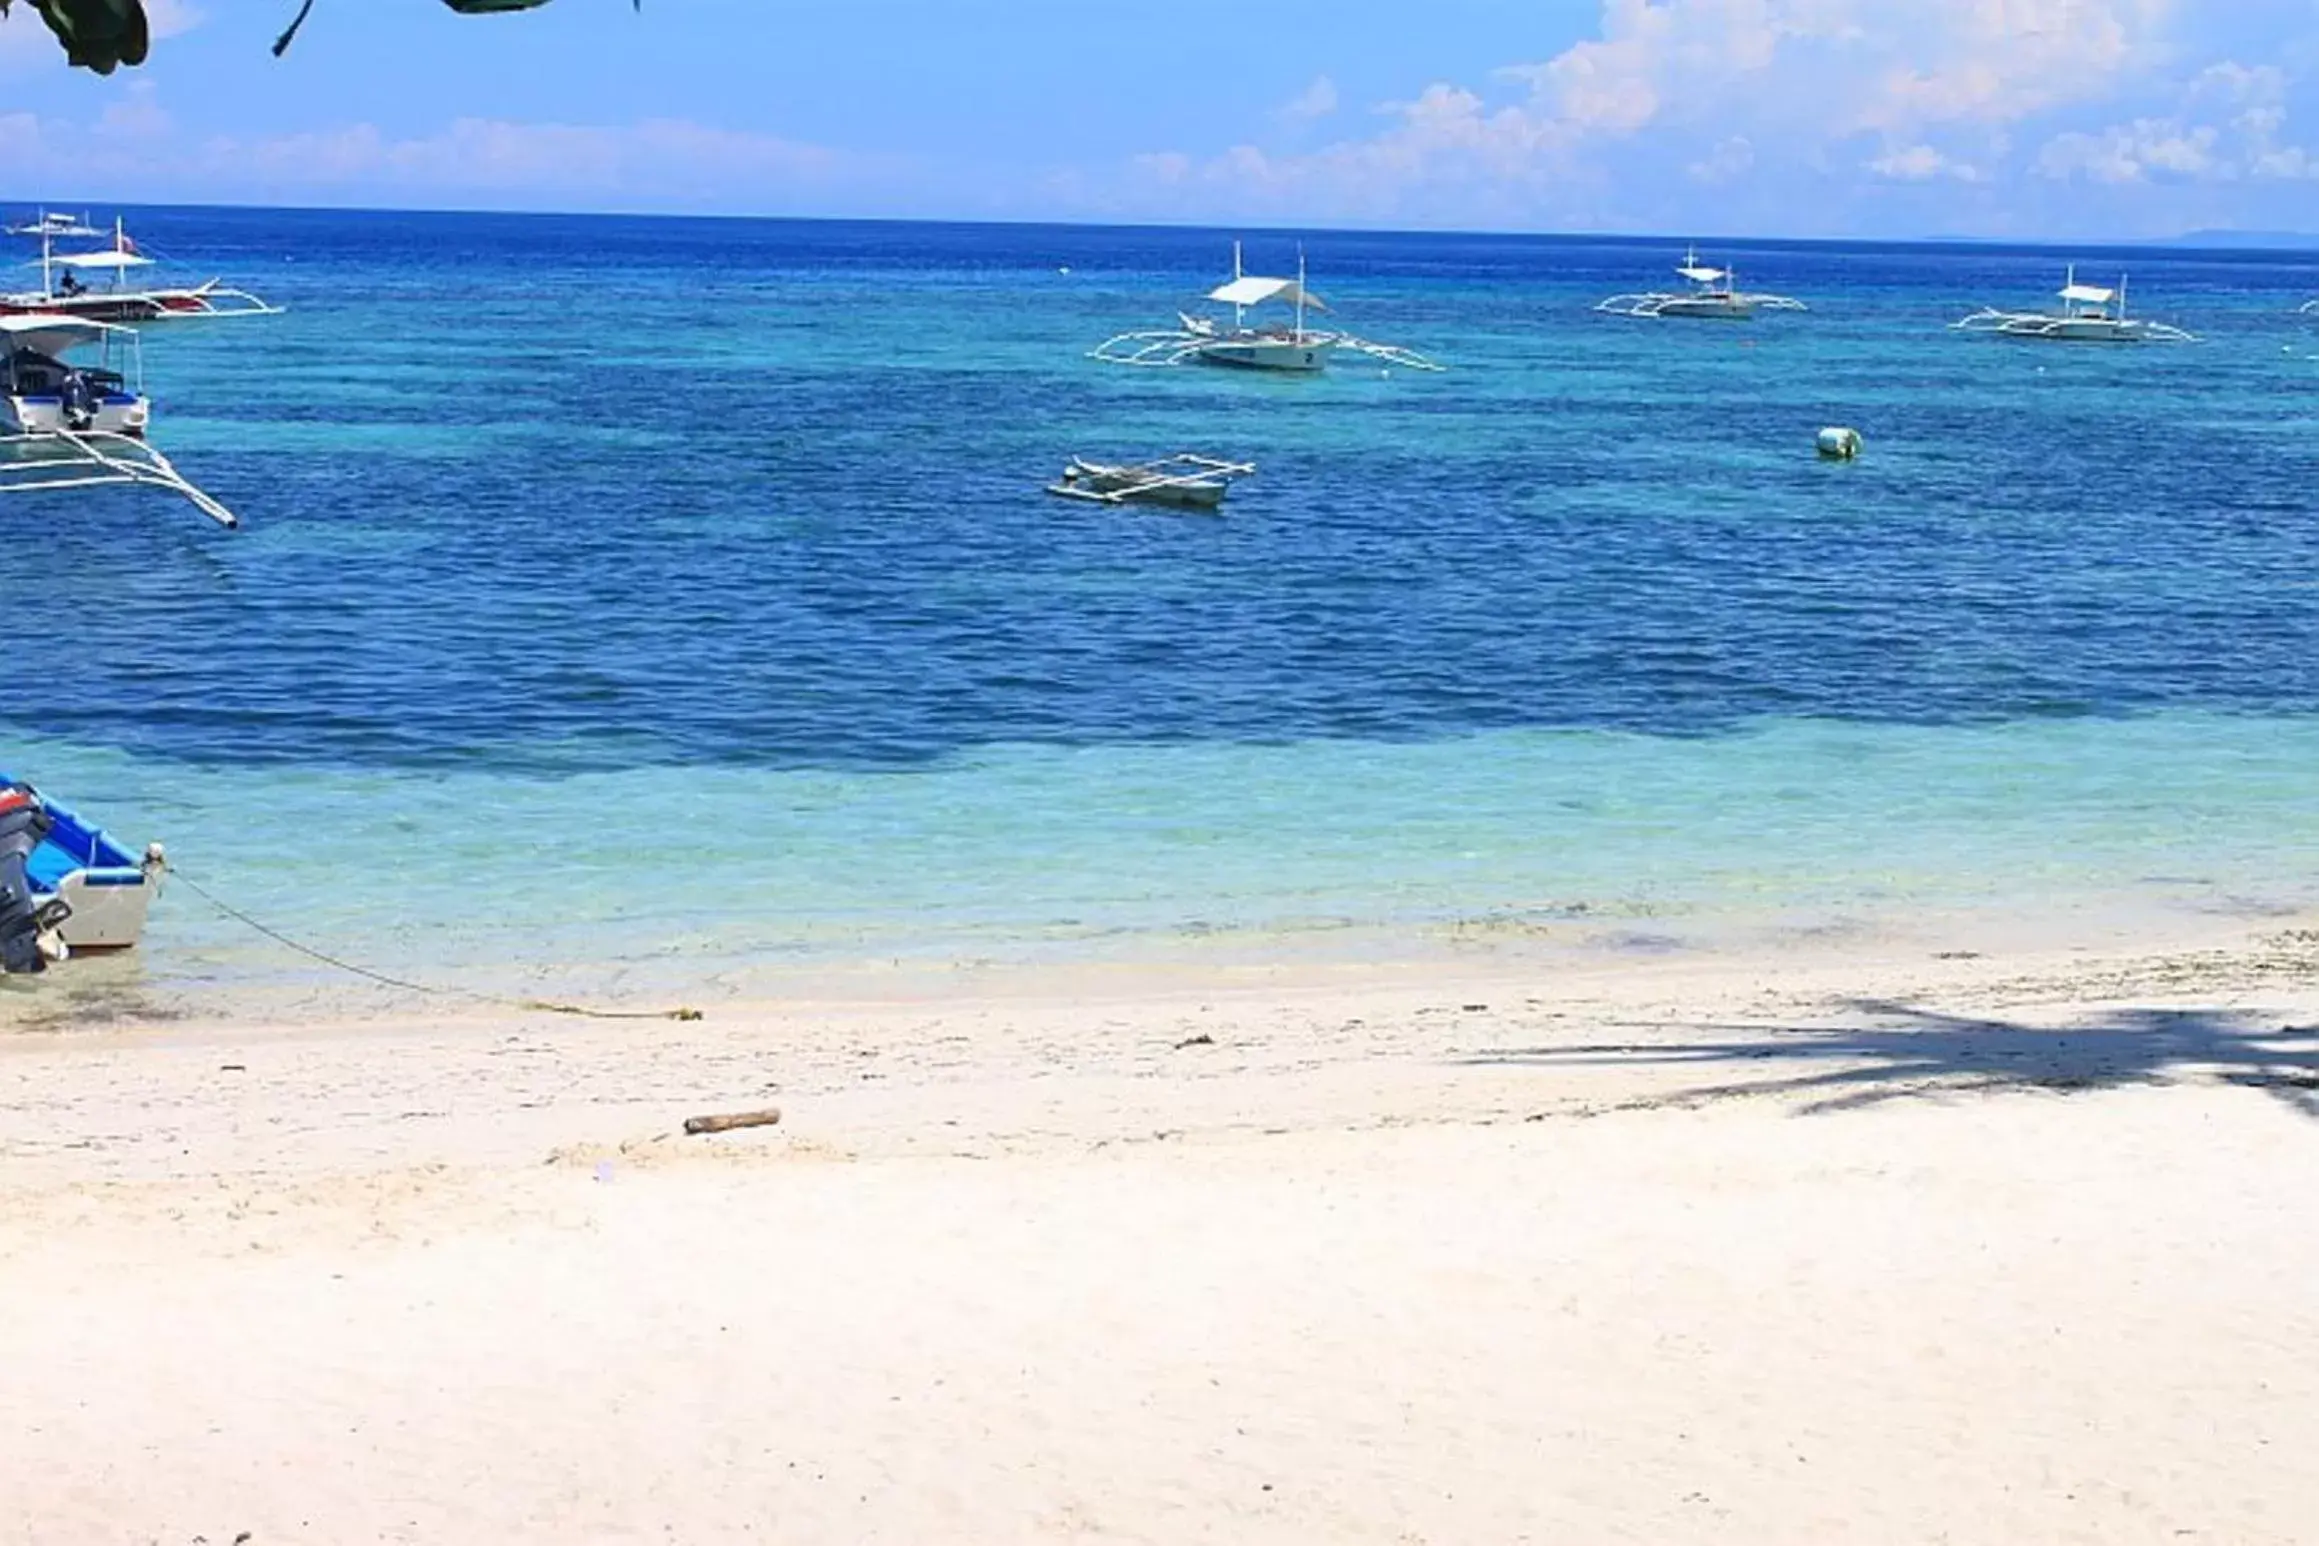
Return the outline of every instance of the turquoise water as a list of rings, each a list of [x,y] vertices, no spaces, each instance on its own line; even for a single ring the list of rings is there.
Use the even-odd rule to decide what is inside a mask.
[[[1667,244],[1326,234],[1309,240],[1314,282],[1352,330],[1437,355],[1446,375],[1352,368],[1315,382],[1107,369],[1081,357],[1109,332],[1163,324],[1229,264],[1228,233],[152,210],[148,243],[288,303],[289,316],[149,336],[159,441],[249,523],[225,537],[153,495],[54,496],[1,511],[25,557],[0,575],[0,607],[51,643],[0,694],[0,757],[134,841],[161,837],[189,876],[327,950],[468,983],[747,992],[832,962],[1132,958],[1220,937],[1279,943],[1531,924],[1581,940],[1704,944],[1730,930],[2109,896],[2164,911],[2304,907],[2319,889],[2319,534],[2310,491],[2319,334],[2292,316],[2319,269],[2264,254],[2130,253],[2137,306],[2205,335],[2181,350],[2077,351],[1948,337],[1940,324],[1983,302],[2036,305],[2074,253],[1767,244],[1716,251],[1815,311],[1736,329],[1596,318],[1591,300],[1661,278]],[[1190,448],[1261,464],[1220,519],[1094,510],[1038,493],[1065,458]],[[166,900],[136,972],[192,1004],[321,979],[180,890]],[[1867,434],[1865,462],[1819,465],[1811,433],[1839,421]],[[1293,264],[1293,240],[1255,238],[1251,268]]]

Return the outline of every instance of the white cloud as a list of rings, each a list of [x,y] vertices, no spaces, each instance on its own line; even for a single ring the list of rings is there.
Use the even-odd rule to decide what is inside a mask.
[[[2277,66],[2248,66],[2227,60],[2205,68],[2182,89],[2175,113],[2140,117],[2095,131],[2070,131],[2055,135],[2040,149],[2035,170],[2046,179],[2124,186],[2172,180],[2189,182],[2294,181],[2319,177],[2319,159],[2303,147],[2281,142],[2287,127],[2288,77]]]
[[[1385,128],[1297,154],[1268,153],[1245,145],[1205,158],[1176,149],[1143,167],[1260,208],[1320,207],[1353,218],[1424,218],[1428,209],[1490,205],[1530,210],[1530,218],[1570,223],[1591,210],[1612,223],[1632,224],[1652,188],[1676,181],[1736,193],[1758,179],[1851,166],[1889,184],[1982,182],[2016,127],[2067,106],[2101,101],[2162,62],[2175,0],[1603,0],[1597,32],[1541,63],[1510,66],[1479,87],[1443,80],[1388,110]],[[2195,144],[2158,152],[2187,159]]]
[[[1340,94],[1334,82],[1327,74],[1315,78],[1302,92],[1278,109],[1276,116],[1293,124],[1311,123],[1335,114],[1340,105]]]
[[[623,204],[640,208],[767,209],[811,199],[817,205],[862,195],[857,208],[874,205],[873,189],[896,184],[905,163],[681,120],[650,120],[624,125],[536,124],[468,117],[427,135],[397,137],[364,122],[292,135],[196,137],[175,125],[151,79],[140,79],[111,97],[94,123],[75,125],[18,113],[0,119],[0,139],[28,161],[72,164],[76,186],[128,196],[397,197],[538,204]]]
[[[1687,166],[1686,172],[1693,180],[1707,184],[1727,183],[1745,175],[1754,167],[1756,158],[1753,144],[1744,136],[1733,136],[1720,141],[1707,155]]]
[[[1890,6],[1892,21],[1921,26],[1913,39],[1895,39],[1897,59],[1882,72],[1859,123],[1864,128],[1908,134],[1932,124],[2000,125],[2016,122],[2064,104],[2106,96],[2122,75],[2156,61],[2174,0],[1951,0],[1937,7],[1937,21],[1920,1]]]
[[[1975,166],[1957,160],[1930,145],[1920,143],[1891,151],[1866,163],[1868,169],[1883,178],[1904,182],[1929,182],[1945,179],[1967,182],[1979,181],[1982,174]]]
[[[157,40],[181,35],[202,24],[207,18],[206,13],[189,0],[144,0],[151,36]]]

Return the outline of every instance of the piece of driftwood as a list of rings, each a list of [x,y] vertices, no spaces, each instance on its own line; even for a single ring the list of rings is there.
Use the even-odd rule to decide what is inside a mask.
[[[767,1108],[756,1111],[706,1115],[689,1118],[684,1122],[684,1132],[688,1135],[702,1135],[777,1124],[781,1121],[782,1113],[778,1108]]]

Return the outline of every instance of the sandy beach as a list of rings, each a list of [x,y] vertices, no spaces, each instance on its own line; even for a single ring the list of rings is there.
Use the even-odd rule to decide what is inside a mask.
[[[2319,1302],[2308,1184],[2319,1156],[2319,930],[2275,920],[2217,927],[2178,948],[1918,955],[1862,947],[1542,970],[1513,951],[1415,966],[1219,976],[1018,973],[873,998],[719,1010],[698,1024],[419,1014],[361,1024],[63,1024],[0,1037],[0,1431],[9,1435],[0,1538],[11,1542],[372,1541],[2302,1541],[2319,1515]],[[780,1127],[686,1138],[686,1116],[772,1105]]]

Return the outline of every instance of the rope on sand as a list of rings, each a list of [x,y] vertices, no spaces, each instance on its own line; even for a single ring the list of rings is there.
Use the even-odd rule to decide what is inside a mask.
[[[529,1011],[604,1020],[666,1020],[686,1022],[703,1020],[702,1012],[689,1006],[665,1010],[609,1010],[556,1001],[514,998],[453,986],[413,982],[342,959],[293,939],[223,900],[184,872],[171,865],[167,873],[225,915],[297,953],[334,968],[397,989],[431,995],[461,998]]]

